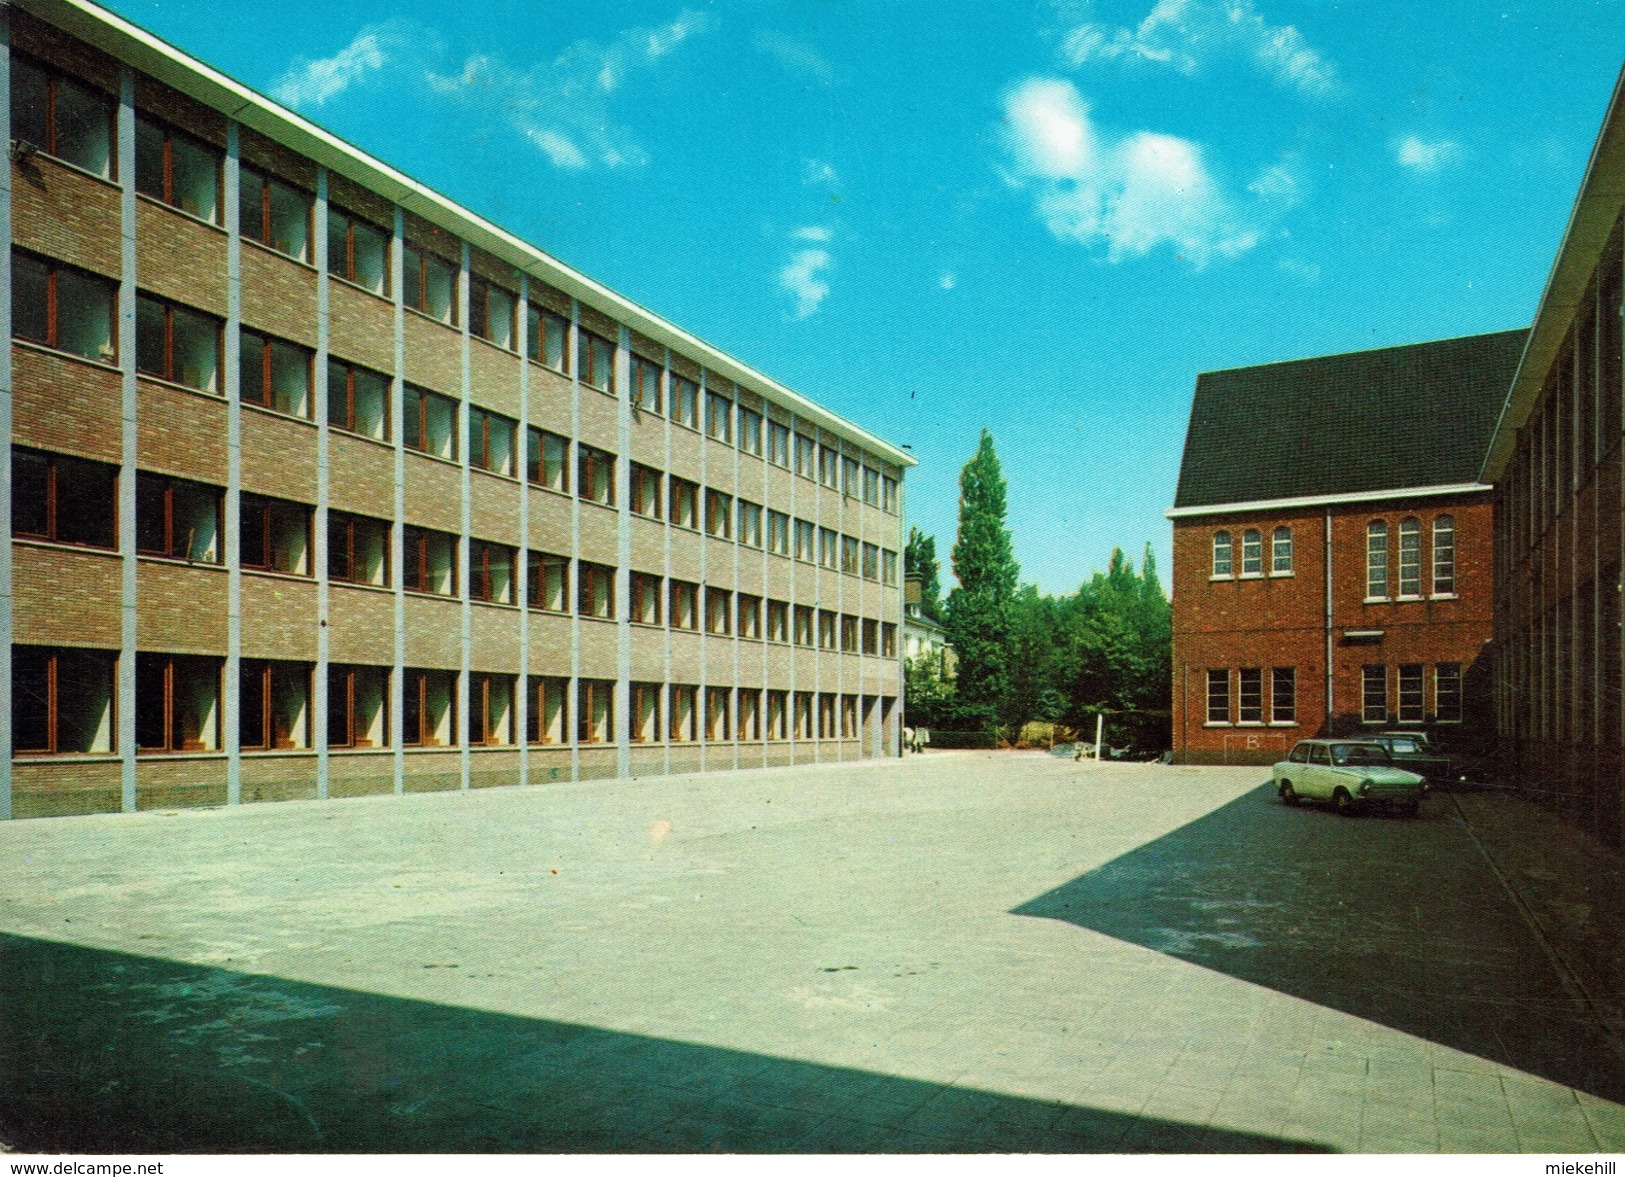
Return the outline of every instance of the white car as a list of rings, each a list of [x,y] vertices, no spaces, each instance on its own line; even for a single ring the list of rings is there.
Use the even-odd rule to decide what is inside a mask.
[[[1297,742],[1287,760],[1275,763],[1272,777],[1282,802],[1291,806],[1303,798],[1331,801],[1342,814],[1351,815],[1373,804],[1395,805],[1410,816],[1417,815],[1425,789],[1425,778],[1396,767],[1387,747],[1373,741],[1312,739]]]

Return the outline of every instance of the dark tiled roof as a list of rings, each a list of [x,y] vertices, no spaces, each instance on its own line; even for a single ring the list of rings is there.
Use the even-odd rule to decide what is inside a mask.
[[[1197,382],[1175,503],[1175,508],[1474,483],[1522,353],[1528,331],[1518,330],[1201,374]]]

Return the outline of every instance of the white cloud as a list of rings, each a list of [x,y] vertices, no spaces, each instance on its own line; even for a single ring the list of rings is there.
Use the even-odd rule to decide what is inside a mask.
[[[945,291],[954,289],[957,285],[957,276],[953,271],[948,271],[941,274],[938,280],[939,288]]]
[[[1313,284],[1319,281],[1322,271],[1321,267],[1314,263],[1306,263],[1289,257],[1280,259],[1277,266],[1284,272],[1298,279],[1306,284]]]
[[[1425,141],[1414,135],[1408,135],[1394,142],[1394,149],[1397,160],[1403,166],[1422,173],[1433,173],[1455,162],[1462,156],[1459,144],[1449,140]]]
[[[837,187],[840,182],[838,174],[832,165],[822,160],[808,158],[803,161],[802,179],[805,185]]]
[[[807,77],[824,86],[831,86],[835,80],[835,73],[827,60],[812,47],[779,32],[763,30],[757,33],[753,39],[754,48],[773,58],[790,73]]]
[[[833,265],[830,253],[823,249],[803,249],[796,252],[779,274],[779,285],[796,299],[795,319],[804,319],[815,313],[830,292],[830,284],[821,276]]]
[[[826,227],[818,226],[808,226],[795,229],[791,235],[793,239],[816,242],[827,242],[831,240],[833,235],[832,230]]]
[[[1278,83],[1311,95],[1328,95],[1338,88],[1337,71],[1331,62],[1311,46],[1293,25],[1270,25],[1249,0],[1159,0],[1148,15],[1134,28],[1083,22],[1069,29],[1062,39],[1062,56],[1075,67],[1092,60],[1131,60],[1166,65],[1185,74],[1194,74],[1212,56],[1232,56],[1247,60]]]
[[[365,26],[349,45],[330,57],[318,59],[296,58],[291,66],[270,88],[271,95],[284,104],[295,107],[320,106],[370,75],[382,71],[397,51],[410,40],[408,28],[402,22],[390,21]]]
[[[1035,189],[1035,208],[1053,236],[1089,246],[1105,246],[1107,259],[1115,263],[1167,243],[1198,268],[1215,256],[1235,256],[1257,245],[1258,231],[1243,222],[1208,171],[1199,145],[1185,139],[1142,130],[1113,138],[1093,125],[1088,105],[1069,81],[1035,78],[1023,82],[1005,97],[1007,142],[1017,164],[1009,179],[1017,187]]]

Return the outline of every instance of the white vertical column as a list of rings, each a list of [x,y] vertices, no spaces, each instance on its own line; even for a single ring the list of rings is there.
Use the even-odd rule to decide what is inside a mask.
[[[630,498],[631,409],[631,331],[624,324],[619,329],[614,377],[616,395],[618,454],[615,466],[614,490],[617,513],[617,559],[614,584],[617,642],[617,677],[612,710],[617,756],[617,778],[631,776],[630,708],[631,626],[629,613],[630,599],[631,525]]]
[[[0,252],[0,343],[0,428],[0,491],[7,520],[11,517],[12,480],[11,443],[13,432],[13,376],[9,341],[12,337],[11,316],[11,168],[7,166],[0,177],[0,228],[9,247]],[[8,535],[0,545],[0,682],[9,701],[11,695],[14,628],[13,617],[14,600],[12,546]],[[0,707],[0,820],[13,816],[12,752],[14,743],[10,705]],[[0,10],[0,141],[10,142],[10,28],[7,10]]]
[[[664,730],[658,733],[662,739],[664,750],[664,773],[671,773],[673,716],[671,683],[673,658],[671,637],[673,622],[671,614],[672,532],[670,481],[672,461],[672,439],[677,409],[675,402],[675,382],[672,372],[672,351],[667,347],[663,354],[664,365],[662,375],[663,392],[662,401],[666,416],[664,421],[661,494],[663,498],[661,508],[663,551],[661,616],[663,621],[663,669],[660,693],[660,718]]]
[[[581,434],[581,393],[580,302],[572,296],[569,353],[571,361],[571,447],[566,459],[569,463],[569,484],[574,492],[571,496],[571,558],[567,580],[569,614],[571,621],[570,676],[565,709],[571,753],[571,780],[580,780],[580,749],[579,688],[581,664],[581,622],[579,614],[579,565],[581,554],[581,498],[579,449]]]
[[[458,744],[459,789],[466,790],[470,787],[470,747],[473,724],[469,710],[471,698],[472,587],[471,582],[471,429],[471,336],[469,318],[471,266],[471,248],[465,241],[462,245],[457,300],[460,369],[456,448],[459,457],[460,531],[457,559],[459,599],[459,650],[460,666],[456,688],[457,723],[454,735]]]
[[[330,293],[328,262],[328,172],[324,166],[317,171],[317,191],[313,221],[314,238],[312,256],[317,273],[317,340],[314,377],[314,409],[317,427],[317,501],[315,506],[313,551],[317,581],[317,657],[312,686],[312,738],[317,758],[317,799],[329,798],[329,689],[330,641],[329,516],[331,444],[329,415]]]
[[[405,756],[404,752],[405,632],[404,561],[405,398],[404,385],[405,362],[404,319],[404,211],[398,204],[394,210],[390,276],[394,340],[391,391],[391,419],[394,426],[392,441],[394,451],[391,544],[391,579],[394,607],[394,649],[389,702],[391,712],[390,737],[392,748],[393,790],[397,795],[404,792]]]
[[[136,736],[137,590],[136,522],[138,437],[137,430],[136,324],[137,256],[135,230],[135,106],[133,70],[121,68],[121,98],[117,118],[118,173],[121,187],[120,239],[122,280],[119,289],[119,362],[121,370],[121,459],[118,514],[121,567],[121,647],[117,676],[117,745],[121,760],[121,810],[132,813],[137,807]],[[4,359],[9,371],[10,350],[7,346]],[[10,299],[4,300],[9,315]]]
[[[514,702],[514,733],[519,752],[519,785],[528,786],[530,769],[529,712],[531,702],[529,684],[530,657],[529,574],[531,485],[528,473],[530,416],[529,333],[530,279],[528,273],[519,274],[519,304],[516,316],[517,347],[520,377],[520,424],[516,444],[516,467],[519,472],[520,496],[517,555],[514,573],[515,600],[519,608],[519,664]]]
[[[240,684],[242,621],[241,522],[241,441],[242,419],[240,387],[241,266],[241,241],[239,219],[239,162],[240,140],[238,123],[228,122],[224,180],[224,207],[227,236],[227,316],[224,339],[224,387],[227,404],[227,440],[228,476],[225,500],[225,556],[228,574],[228,629],[222,714],[224,745],[227,756],[227,804],[234,805],[241,801]]]

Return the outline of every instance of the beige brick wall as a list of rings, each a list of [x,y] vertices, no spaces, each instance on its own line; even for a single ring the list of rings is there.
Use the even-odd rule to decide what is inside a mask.
[[[519,381],[520,362],[519,357],[475,336],[470,342],[470,354],[471,398],[474,403],[516,419],[520,416]]]
[[[246,406],[242,412],[241,445],[241,484],[244,491],[313,505],[317,498],[317,426],[312,422]]]
[[[136,201],[137,283],[142,289],[224,318],[227,310],[226,232],[144,197]]]
[[[317,757],[313,754],[296,756],[278,755],[244,755],[240,769],[241,800],[245,803],[316,799],[317,793]]]
[[[143,378],[138,385],[137,434],[138,464],[141,469],[173,474],[223,487],[227,483],[229,466],[226,443],[226,402],[221,398],[182,389]]]
[[[394,475],[394,451],[388,446],[335,431],[330,433],[329,456],[330,467],[329,492],[329,508],[388,520],[393,515]]]
[[[115,464],[121,459],[120,421],[122,398],[119,373],[115,369],[14,343],[13,443],[78,455]]]
[[[460,334],[457,330],[409,310],[404,316],[405,372],[407,381],[460,399],[461,387]]]
[[[404,601],[406,648],[406,666],[422,668],[458,669],[461,663],[460,606],[455,600],[408,594]]]
[[[408,451],[405,456],[405,519],[408,524],[454,533],[461,531],[462,471],[457,465]]]
[[[39,154],[25,164],[11,164],[13,233],[15,243],[20,246],[115,279],[121,267],[119,238],[120,198],[119,188]]]
[[[227,801],[226,760],[224,756],[144,759],[138,762],[136,773],[136,801],[138,809],[143,810],[225,805]]]
[[[116,761],[75,758],[24,760],[13,763],[13,814],[18,817],[65,816],[120,811],[122,802],[121,765]]]
[[[394,655],[394,596],[387,591],[335,584],[330,587],[329,657],[332,661],[370,665],[389,665]]]
[[[141,559],[137,571],[137,644],[141,650],[204,654],[223,654],[226,648],[228,616],[228,579],[224,568],[209,566],[188,566],[157,560]]]
[[[241,250],[242,316],[245,327],[263,331],[314,348],[317,342],[317,271],[253,241],[244,239]]]
[[[315,661],[317,652],[317,585],[313,582],[289,577],[245,572],[242,578],[242,653],[246,657]]]
[[[329,283],[329,305],[330,311],[329,348],[334,356],[388,375],[394,374],[394,308],[387,300],[341,281]]]
[[[470,668],[477,671],[517,673],[521,668],[519,633],[519,612],[516,608],[474,603],[472,608],[472,623],[470,657]]]
[[[121,562],[117,554],[38,546],[19,541],[13,543],[14,579],[13,623],[16,642],[23,644],[82,646],[116,649],[121,645]]]

